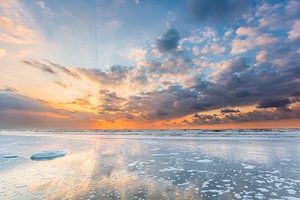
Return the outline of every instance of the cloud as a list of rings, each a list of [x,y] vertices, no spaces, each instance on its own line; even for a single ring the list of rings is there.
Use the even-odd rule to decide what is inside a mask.
[[[231,0],[221,0],[223,1],[215,0],[189,0],[188,3],[188,12],[192,17],[195,22],[199,22],[199,23],[207,21],[212,22],[223,22],[229,19],[232,19],[236,17],[240,17],[240,16],[248,11],[249,7],[249,1]]]
[[[229,0],[189,0],[189,12],[199,27],[175,22],[176,28],[170,28],[148,48],[142,44],[137,44],[133,46],[141,45],[146,49],[132,48],[129,56],[127,51],[121,55],[131,58],[136,64],[128,65],[112,65],[108,67],[89,68],[92,66],[71,67],[65,66],[46,60],[40,60],[24,58],[22,64],[38,70],[31,70],[38,78],[28,85],[45,81],[50,84],[45,93],[50,94],[61,93],[58,102],[52,102],[54,106],[66,107],[75,113],[66,115],[73,117],[77,112],[87,112],[78,114],[88,118],[115,120],[121,119],[132,120],[146,120],[150,121],[174,119],[178,117],[193,116],[194,123],[227,123],[259,119],[289,118],[293,116],[298,116],[296,110],[292,109],[300,93],[299,85],[300,75],[300,53],[298,39],[298,22],[295,9],[296,1],[285,2],[269,5],[263,2],[256,4],[252,11],[248,13],[249,1]],[[22,36],[33,33],[40,39],[39,28],[35,27],[35,20],[24,23],[27,19],[17,19],[1,11],[0,23],[1,33],[6,37],[1,37],[5,45],[13,45],[20,53],[30,51],[24,45],[32,46],[30,42],[24,43]],[[10,105],[9,109],[32,110],[29,102],[48,107],[46,104],[29,97],[10,97],[12,102],[28,100],[23,107]],[[130,29],[135,27],[127,26],[126,22],[112,16],[101,22],[108,31],[118,29],[121,24]],[[92,40],[86,40],[82,45],[92,48],[82,48],[87,54],[96,55],[94,38],[87,36]],[[59,46],[52,43],[47,43],[43,47],[47,47],[51,50],[53,46],[69,51],[75,44]],[[257,110],[246,114],[240,106],[257,106]],[[18,93],[14,89],[3,87],[1,93]],[[200,113],[217,109],[219,114],[213,115]],[[12,85],[19,89],[27,86],[18,87],[21,74]],[[76,37],[86,33],[79,33],[72,36],[71,40],[77,44]],[[4,84],[11,83],[8,78],[12,73],[1,77],[6,78]],[[46,74],[48,80],[42,80],[40,71]],[[224,23],[222,27],[214,28],[215,23]],[[15,54],[10,51],[3,61]],[[127,42],[119,45],[131,45],[131,41],[123,40]],[[283,16],[288,10],[295,14]],[[145,31],[150,34],[145,38],[154,38],[151,32]],[[74,20],[75,25],[81,26],[85,21],[78,23]],[[238,15],[240,23],[233,23]],[[51,57],[56,56],[55,51],[49,53]],[[33,52],[33,56],[40,57],[38,52]],[[181,39],[179,27],[185,37]],[[68,57],[66,62],[72,61],[72,56]],[[247,18],[243,18],[243,14],[249,14]],[[273,24],[280,19],[276,27]],[[116,31],[116,35],[110,37],[120,37]],[[240,57],[236,55],[248,52]],[[91,57],[82,56],[83,60]],[[15,49],[4,46],[8,50]],[[227,53],[231,46],[231,54]],[[154,40],[144,43],[147,45]],[[282,21],[287,21],[283,26]],[[43,39],[49,39],[48,35]],[[6,99],[5,105],[9,105]],[[97,63],[92,61],[88,63]]]
[[[281,98],[283,99],[270,99],[264,100],[260,102],[259,103],[257,107],[258,108],[272,108],[285,107],[292,102],[290,100],[286,98]]]
[[[2,41],[9,44],[16,45],[26,45],[33,44],[41,40],[39,34],[26,24],[25,23],[15,22],[11,19],[9,17],[3,16],[0,15],[0,26],[1,30],[0,37],[0,41]]]
[[[5,50],[7,49],[0,48],[0,59],[4,57],[5,56],[7,51]]]
[[[140,0],[132,0],[135,2],[133,3],[140,4]]]
[[[299,118],[300,116],[300,108],[298,107],[293,110],[280,109],[272,110],[255,110],[250,112],[244,113],[237,113],[229,114],[221,116],[216,114],[208,115],[210,114],[194,114],[191,121],[186,120],[182,121],[182,124],[187,125],[202,125],[215,124],[236,123],[244,122],[263,121],[269,120],[288,119]]]
[[[54,110],[30,98],[23,96],[5,97],[0,93],[0,110],[1,108],[0,117],[0,126],[3,128],[69,128],[88,127],[89,121],[88,119],[83,120],[76,117],[76,115],[68,112],[64,113],[63,111],[59,110]],[[81,117],[83,117],[85,113],[81,113]],[[7,102],[11,100],[13,102]]]
[[[171,74],[174,76],[178,75],[179,76],[187,73],[193,69],[193,65],[190,58],[185,54],[182,52],[178,52],[174,54],[170,57],[161,62],[155,61],[148,63],[148,72],[152,74],[149,74],[157,77],[161,77],[165,75],[169,75]]]
[[[64,128],[89,127],[91,119],[96,116],[93,114],[86,113],[80,112],[73,112],[65,110],[60,109],[56,109],[49,106],[49,102],[44,101],[32,98],[28,96],[22,95],[18,93],[13,89],[9,88],[0,91],[0,126],[3,128],[14,128],[18,127],[25,128],[43,128],[47,127],[52,128]],[[85,103],[80,99],[75,99],[76,103]]]
[[[9,92],[14,93],[18,92],[15,88],[6,86],[1,88],[0,87],[0,92]]]
[[[267,59],[267,52],[264,50],[262,50],[258,52],[256,56],[256,61],[260,63],[263,62],[265,62]]]
[[[147,50],[143,49],[136,48],[132,48],[130,53],[129,58],[134,60],[137,61],[144,59],[147,52]]]
[[[286,14],[289,15],[295,15],[299,14],[300,8],[300,2],[297,0],[290,0],[285,7]]]
[[[240,27],[236,30],[237,38],[232,41],[232,47],[231,54],[235,55],[238,54],[244,53],[254,48],[259,47],[264,47],[266,48],[278,43],[279,39],[273,36],[268,33],[263,33],[256,29],[257,28],[249,27]]]
[[[21,61],[25,64],[41,70],[44,72],[52,74],[57,74],[57,72],[49,66],[46,64],[42,63],[38,61],[28,61],[24,60],[26,61]]]
[[[284,98],[293,96],[299,90],[297,86],[300,83],[297,81],[300,76],[300,71],[298,67],[300,61],[295,62],[291,55],[291,58],[286,58],[289,63],[287,68],[278,68],[267,63],[259,66],[247,64],[246,59],[240,58],[229,62],[227,68],[220,72],[215,82],[204,79],[201,74],[194,75],[194,83],[188,87],[184,87],[177,85],[169,86],[167,89],[159,91],[154,91],[142,97],[137,103],[144,106],[143,109],[151,108],[147,116],[152,119],[163,119],[174,118],[202,111],[217,109],[224,106],[233,106],[252,105],[263,101],[271,96],[274,98]]]
[[[27,64],[48,73],[56,75],[61,73],[75,78],[80,76],[85,80],[91,80],[97,83],[95,90],[97,94],[91,94],[98,100],[94,110],[99,111],[98,116],[106,119],[113,120],[128,116],[135,119],[154,121],[159,120],[167,120],[209,110],[221,109],[222,116],[228,115],[227,121],[237,121],[236,115],[242,116],[243,120],[260,114],[270,117],[269,113],[263,112],[254,112],[250,117],[237,110],[228,108],[249,105],[260,105],[260,111],[269,110],[264,101],[270,99],[291,99],[295,94],[300,92],[298,87],[300,75],[299,66],[300,62],[297,48],[288,43],[275,43],[280,39],[274,37],[269,33],[264,33],[261,29],[250,26],[241,26],[235,31],[236,37],[233,42],[238,40],[245,43],[238,46],[235,53],[245,52],[256,47],[257,56],[253,58],[235,57],[231,55],[219,62],[212,62],[204,55],[199,56],[198,49],[200,45],[195,46],[191,38],[183,39],[190,44],[183,48],[179,48],[180,36],[176,29],[169,29],[157,42],[157,50],[161,52],[161,57],[148,60],[145,56],[146,49],[132,49],[132,57],[142,59],[138,64],[132,66],[120,65],[114,65],[105,70],[84,68],[74,68],[66,67],[47,61],[23,61]],[[197,43],[207,42],[201,53],[220,54],[225,52],[225,48],[218,45],[223,42],[222,38],[218,38],[218,34],[216,30],[209,28],[205,28],[192,36],[199,36]],[[216,123],[224,122],[221,117],[203,115],[200,119]],[[83,101],[79,99],[75,103],[81,105]],[[198,61],[199,65],[195,64],[194,60]],[[65,86],[57,82],[56,85]],[[279,114],[283,117],[284,113]]]
[[[9,18],[4,16],[0,16],[0,27],[6,30],[8,30],[13,29],[14,25],[13,21]]]
[[[43,1],[37,1],[37,6],[41,8],[42,9],[46,8],[45,7],[45,2]]]
[[[67,88],[68,86],[68,85],[58,81],[53,81],[54,84],[58,86],[63,88]]]
[[[165,32],[161,38],[157,40],[157,47],[159,51],[163,53],[164,52],[168,52],[176,50],[179,42],[180,36],[177,30],[173,28],[172,28]]]
[[[71,69],[66,67],[59,64],[54,63],[46,60],[44,62],[33,60],[31,61],[25,60],[21,62],[27,65],[41,70],[44,72],[54,75],[58,75],[59,72],[61,72],[71,77],[76,79],[80,79],[81,78],[79,74]]]
[[[236,34],[239,36],[257,36],[258,34],[258,32],[255,28],[251,27],[240,27],[236,30]]]
[[[106,71],[104,71],[96,69],[78,69],[81,73],[86,75],[87,76],[91,79],[102,84],[110,84],[114,85],[116,84],[120,84],[125,80],[129,77],[128,76],[132,69],[132,67],[125,66],[119,65],[113,65]]]
[[[215,54],[223,54],[225,52],[225,48],[220,46],[216,43],[212,43],[211,45],[205,45],[202,50],[201,53],[206,54],[210,54],[208,53]]]
[[[199,56],[200,55],[200,51],[198,47],[193,47],[192,49],[193,53],[195,56]]]
[[[100,90],[99,92],[100,96],[99,97],[102,105],[99,106],[100,110],[100,111],[102,114],[106,112],[117,112],[122,110],[122,104],[124,104],[126,100],[127,99],[118,96],[115,92],[107,90]]]
[[[221,113],[223,114],[230,113],[238,113],[241,111],[239,110],[232,109],[224,108],[226,109],[221,109]]]
[[[189,37],[181,39],[183,40],[181,41],[186,41],[193,44],[199,44],[205,42],[217,42],[219,40],[217,31],[214,28],[207,26],[205,27],[199,31],[193,31]]]
[[[288,39],[295,41],[293,40],[299,40],[300,38],[300,19],[298,20],[296,20],[293,24],[292,28],[291,29],[288,33]]]
[[[29,97],[28,97],[14,93],[0,93],[0,108],[2,111],[7,110],[19,110],[26,111],[39,112],[50,111],[51,109],[40,102],[36,100]]]
[[[70,76],[76,79],[80,79],[81,78],[79,74],[71,69],[66,67],[59,64],[48,61],[46,61],[49,65],[47,66],[52,66],[52,68],[55,68],[63,72],[69,76]]]
[[[286,67],[278,67],[274,59],[270,59],[257,63],[253,64],[244,58],[240,58],[229,60],[221,66],[211,63],[212,74],[202,73],[195,68],[189,58],[184,52],[175,52],[170,56],[160,62],[156,61],[146,63],[140,66],[124,66],[118,65],[112,66],[105,71],[93,69],[75,69],[82,76],[86,76],[100,84],[103,89],[100,92],[98,98],[101,103],[98,107],[99,111],[99,116],[112,120],[129,115],[135,119],[152,120],[166,120],[184,116],[203,111],[207,111],[217,109],[224,107],[236,107],[246,105],[250,105],[261,104],[261,110],[267,107],[262,103],[270,98],[277,99],[291,98],[300,92],[297,86],[300,75],[299,66],[300,60],[295,58],[297,53],[291,48],[284,48],[284,43],[268,53],[286,64]],[[242,116],[242,121],[261,114],[264,116],[260,118],[271,118],[269,113],[263,112],[258,112],[252,113],[250,117],[231,109],[222,109],[220,113],[231,116],[226,118],[228,122],[239,121],[235,118],[237,114]],[[125,88],[129,85],[134,87],[135,80],[143,84],[142,90],[136,90],[134,94],[129,94],[125,98],[123,94],[125,90],[117,90],[116,86],[119,88]],[[201,116],[205,119],[212,118],[211,123],[220,123],[226,122],[219,117],[215,119],[210,116]],[[185,82],[180,82],[182,77],[186,78]],[[214,79],[210,79],[208,75],[214,75]],[[279,117],[284,118],[284,112],[282,112]],[[242,33],[238,33],[251,35],[252,33]],[[56,72],[60,68],[55,68]],[[150,90],[146,90],[149,86]]]

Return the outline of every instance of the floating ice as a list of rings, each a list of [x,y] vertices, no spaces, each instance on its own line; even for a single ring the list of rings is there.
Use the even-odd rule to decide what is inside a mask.
[[[59,151],[60,150],[56,151],[45,151],[35,154],[30,157],[32,161],[33,160],[39,161],[42,160],[49,160],[54,159],[58,157],[62,157],[65,156],[66,153],[63,151]]]
[[[4,156],[4,158],[17,158],[19,156],[15,155],[6,155],[8,156]]]

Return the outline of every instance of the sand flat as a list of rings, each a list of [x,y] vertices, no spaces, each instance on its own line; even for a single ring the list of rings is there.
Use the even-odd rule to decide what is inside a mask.
[[[239,134],[235,133],[222,132],[200,135],[195,132],[177,131],[176,135],[156,132],[149,135],[145,132],[132,134],[116,134],[116,132],[101,134],[85,132],[75,134],[67,132],[54,133],[50,132],[0,132],[0,199],[59,199],[63,197],[71,199],[212,199],[216,198],[225,199],[300,199],[300,138],[296,130],[287,133],[276,132],[258,133],[252,132]],[[68,153],[64,156],[38,162],[29,159],[33,154],[49,150],[62,150]],[[5,157],[9,155],[16,155],[15,159]]]

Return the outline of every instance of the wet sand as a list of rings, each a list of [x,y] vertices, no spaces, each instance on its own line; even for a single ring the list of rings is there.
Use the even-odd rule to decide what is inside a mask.
[[[187,137],[183,134],[171,134],[162,136],[158,134],[150,136],[146,133],[133,135],[127,134],[115,135],[108,132],[104,135],[83,133],[74,134],[67,132],[58,134],[54,133],[8,132],[0,131],[0,199],[157,199],[300,199],[300,132],[295,131],[291,134],[275,132],[260,135],[255,133],[251,134],[243,133],[226,134],[221,132],[203,136],[195,137],[194,132]],[[50,150],[63,151],[65,155],[54,159],[38,160],[31,160],[31,156],[37,153]]]

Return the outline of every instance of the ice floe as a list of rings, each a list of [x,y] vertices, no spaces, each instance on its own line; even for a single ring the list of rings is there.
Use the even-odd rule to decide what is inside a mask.
[[[138,161],[134,161],[130,163],[129,162],[128,167],[134,167],[140,162]]]
[[[35,154],[30,157],[32,161],[33,160],[39,161],[42,160],[49,160],[54,159],[56,158],[65,156],[66,152],[64,151],[56,150],[58,151],[43,151],[39,153]]]
[[[4,156],[4,158],[17,158],[19,156],[15,155],[8,155]]]

